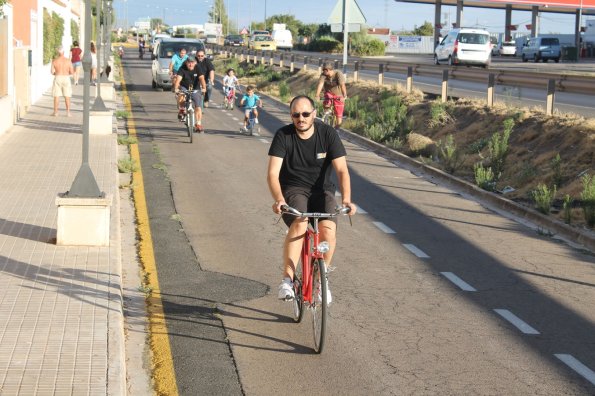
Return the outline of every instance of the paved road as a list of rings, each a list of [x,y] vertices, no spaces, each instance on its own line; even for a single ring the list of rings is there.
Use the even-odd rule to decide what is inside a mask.
[[[591,255],[554,241],[455,193],[421,178],[372,153],[346,142],[353,180],[354,199],[364,210],[354,218],[353,228],[345,220],[340,223],[340,245],[335,259],[339,268],[330,279],[333,296],[330,338],[323,355],[313,355],[309,321],[297,325],[291,322],[289,305],[276,300],[276,286],[280,279],[280,247],[286,231],[270,210],[270,197],[265,183],[266,155],[273,132],[288,119],[286,109],[265,98],[261,136],[245,136],[238,133],[241,112],[211,107],[205,113],[206,134],[196,136],[193,144],[188,143],[181,125],[177,123],[171,93],[150,90],[149,61],[128,61],[125,66],[136,113],[146,118],[137,127],[144,132],[141,149],[160,283],[166,300],[164,306],[178,384],[182,394],[234,394],[263,395],[305,391],[315,394],[595,394],[595,314],[591,308],[595,295],[595,259]],[[176,213],[181,217],[181,224],[171,217]],[[218,92],[214,102],[222,102]]]

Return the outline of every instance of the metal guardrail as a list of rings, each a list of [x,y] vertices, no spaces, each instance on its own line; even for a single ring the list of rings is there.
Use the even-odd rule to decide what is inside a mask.
[[[472,68],[459,66],[446,66],[422,64],[414,64],[391,61],[365,60],[359,60],[346,66],[347,71],[353,73],[354,81],[357,81],[362,71],[378,72],[378,83],[383,84],[385,73],[392,73],[403,74],[407,76],[407,91],[411,90],[411,82],[412,76],[434,77],[442,80],[443,87],[449,79],[476,82],[485,82],[488,93],[491,84],[547,89],[548,93],[547,101],[552,103],[553,112],[553,96],[556,91],[591,95],[595,94],[595,77],[572,74],[560,74],[529,71]],[[299,61],[304,69],[315,68],[320,69],[323,62],[327,61],[334,61],[336,68],[343,67],[342,62],[327,58],[322,58],[276,51],[266,51],[270,65],[295,68],[295,63]],[[265,64],[265,51],[258,52],[244,47],[226,47],[213,45],[209,47],[215,52],[235,57],[252,60],[256,63],[260,60]],[[443,100],[446,100],[445,96],[447,91],[443,88]],[[550,106],[546,106],[546,113],[550,112]],[[287,62],[291,58],[291,63]],[[448,73],[443,72],[448,69]]]

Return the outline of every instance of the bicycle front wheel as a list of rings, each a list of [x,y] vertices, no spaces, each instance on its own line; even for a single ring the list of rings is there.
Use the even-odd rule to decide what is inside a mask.
[[[190,111],[188,114],[187,119],[187,128],[188,132],[189,142],[192,143],[193,139],[193,135],[195,120],[195,116],[194,112]]]
[[[319,259],[314,262],[313,269],[312,298],[312,302],[311,306],[313,326],[314,344],[314,349],[316,353],[321,353],[324,348],[328,317],[327,288],[325,260]]]
[[[302,285],[303,273],[302,269],[303,263],[300,257],[296,266],[294,276],[293,284],[294,298],[292,302],[293,308],[293,320],[297,323],[301,322],[303,315],[303,304]]]

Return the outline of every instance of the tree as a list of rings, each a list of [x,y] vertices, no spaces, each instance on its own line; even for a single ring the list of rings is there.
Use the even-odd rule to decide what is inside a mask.
[[[4,14],[3,13],[3,6],[9,2],[9,0],[0,0],[0,16],[1,18]]]
[[[229,34],[228,28],[228,24],[229,18],[225,4],[225,0],[215,0],[212,7],[208,13],[209,17],[209,22],[214,23],[218,23],[222,24],[222,31],[224,35]],[[229,30],[233,30],[231,25],[229,26]]]
[[[416,27],[413,31],[413,35],[418,36],[433,36],[434,32],[434,28],[432,24],[430,22],[426,21],[425,20],[424,24],[419,27]]]

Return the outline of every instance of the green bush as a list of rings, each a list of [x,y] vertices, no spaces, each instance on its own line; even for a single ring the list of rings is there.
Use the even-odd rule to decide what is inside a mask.
[[[544,184],[540,183],[535,190],[531,192],[532,197],[536,205],[538,211],[546,215],[550,213],[551,207],[556,195],[557,189],[555,184],[551,190]]]
[[[455,105],[451,102],[443,103],[439,101],[433,101],[430,106],[430,119],[428,122],[428,127],[432,128],[440,126],[444,126],[448,124],[452,123],[456,120],[451,114]]]
[[[481,188],[488,191],[495,191],[495,178],[494,173],[490,167],[484,168],[482,164],[480,162],[474,166],[474,173],[476,184]]]
[[[328,36],[324,36],[319,38],[312,41],[308,44],[308,51],[321,52],[339,52],[343,51],[343,44],[337,40],[333,38]]]
[[[566,194],[563,201],[563,214],[565,223],[570,224],[572,219],[571,212],[572,208],[573,200],[570,196],[570,195]]]
[[[559,153],[557,153],[557,155],[550,161],[552,172],[553,170],[553,184],[558,187],[561,185],[562,181],[561,162],[561,158]]]
[[[512,132],[512,128],[514,127],[514,119],[506,119],[504,122],[504,130],[500,133],[497,132],[493,134],[488,146],[490,154],[491,167],[496,178],[499,178],[503,171],[505,159],[508,154],[509,143],[509,139]]]
[[[352,53],[356,55],[363,56],[381,56],[385,54],[385,44],[378,39],[367,36],[366,35],[367,39],[366,39],[356,44],[352,43],[351,48]]]
[[[460,154],[460,152],[457,148],[456,144],[452,135],[449,134],[444,142],[441,139],[438,143],[438,150],[439,156],[443,164],[444,170],[450,174],[454,174],[461,166],[463,162],[463,158]]]
[[[57,54],[57,48],[61,45],[64,31],[64,21],[58,14],[54,12],[50,15],[45,7],[43,10],[43,60],[44,64],[50,63]]]
[[[582,205],[583,209],[584,215],[585,220],[588,226],[592,228],[595,226],[595,177],[588,174],[582,175],[581,181],[583,186],[583,190],[581,194]]]

